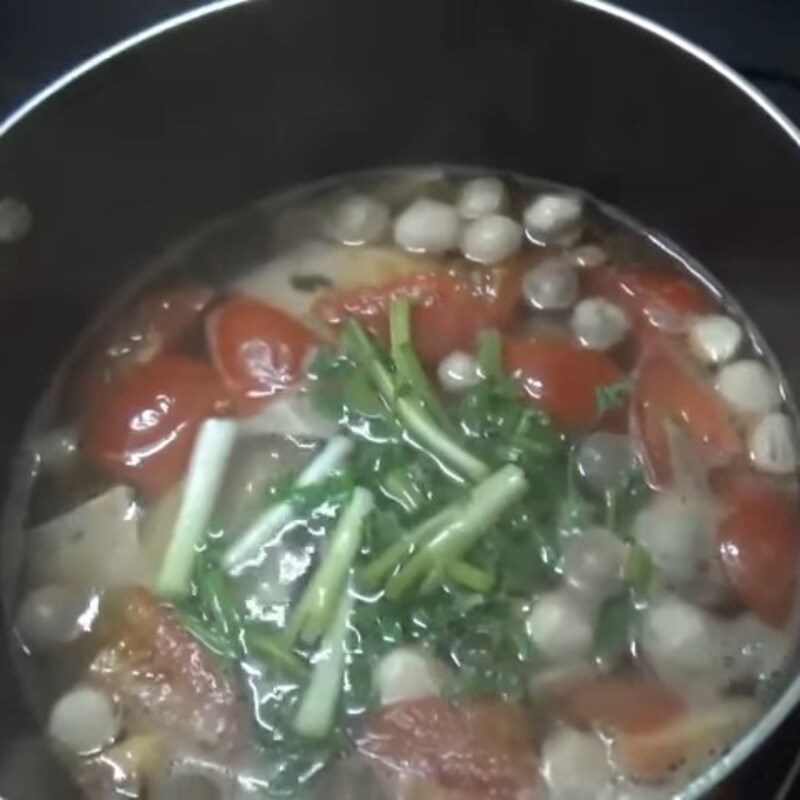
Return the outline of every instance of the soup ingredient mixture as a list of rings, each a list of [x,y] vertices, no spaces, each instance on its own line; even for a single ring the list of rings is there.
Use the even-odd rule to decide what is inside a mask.
[[[215,235],[236,252],[237,219],[199,238],[72,357],[54,418],[29,443],[38,464],[25,539],[28,555],[14,629],[50,709],[46,730],[88,798],[253,798],[575,800],[670,796],[732,744],[768,701],[792,640],[799,549],[796,421],[773,363],[753,344],[751,327],[724,297],[608,209],[570,190],[511,176],[413,171],[353,176],[267,202],[249,213],[241,258],[218,258]]]

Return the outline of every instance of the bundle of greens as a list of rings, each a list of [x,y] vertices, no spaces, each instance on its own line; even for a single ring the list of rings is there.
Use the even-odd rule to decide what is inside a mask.
[[[249,682],[263,743],[282,770],[269,781],[272,793],[291,795],[335,752],[352,721],[376,702],[373,673],[380,656],[400,645],[414,643],[453,667],[447,691],[455,695],[489,693],[523,701],[528,679],[540,662],[524,625],[531,598],[559,582],[559,532],[567,517],[574,523],[607,522],[623,539],[646,490],[638,474],[630,474],[607,498],[585,497],[576,485],[569,440],[521,396],[518,385],[503,372],[499,334],[485,330],[478,339],[479,384],[456,399],[445,400],[430,381],[411,344],[409,303],[401,298],[391,305],[390,347],[384,348],[353,320],[346,322],[338,347],[320,350],[309,372],[309,387],[316,408],[337,422],[344,434],[330,442],[303,473],[289,477],[271,492],[267,508],[246,545],[209,537],[196,566],[191,595],[182,606],[186,626],[215,653],[262,676]],[[251,553],[267,543],[290,544],[291,537],[311,528],[315,531],[315,567],[279,625],[256,620],[233,598],[240,571],[261,568]],[[597,658],[614,659],[625,649],[637,606],[633,589],[609,602],[598,618]],[[631,587],[646,583],[647,563],[632,549]]]

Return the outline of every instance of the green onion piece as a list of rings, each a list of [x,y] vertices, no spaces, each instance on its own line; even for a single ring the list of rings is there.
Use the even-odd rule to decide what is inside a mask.
[[[292,519],[296,509],[291,501],[284,501],[271,506],[250,525],[222,555],[221,563],[227,573],[234,575],[258,556],[262,548],[270,542]],[[342,435],[331,439],[314,459],[300,474],[295,483],[295,488],[307,487],[323,480],[344,463],[353,451],[354,447],[352,441]]]
[[[500,378],[503,374],[502,345],[502,340],[498,331],[494,329],[485,329],[478,334],[477,347],[477,355],[480,372],[484,378]]]
[[[397,298],[390,305],[390,330],[391,352],[397,376],[413,395],[417,396],[436,422],[452,434],[456,434],[456,429],[435,389],[431,383],[413,347],[411,332],[410,304],[408,298]]]
[[[363,527],[367,515],[372,511],[374,503],[372,493],[361,487],[356,487],[334,530],[329,547],[316,571],[307,585],[296,607],[290,627],[290,642],[298,635],[307,643],[313,642],[327,630],[339,596],[347,580],[347,576],[361,545]]]
[[[231,596],[226,576],[218,567],[212,566],[201,571],[196,580],[198,592],[201,601],[208,611],[216,627],[220,631],[228,638],[238,637],[241,631],[242,623],[239,613]]]
[[[467,451],[453,436],[444,431],[418,397],[399,396],[399,392],[392,375],[383,363],[375,345],[357,321],[351,318],[345,322],[343,337],[346,349],[372,380],[387,406],[394,410],[399,420],[417,442],[437,458],[460,474],[476,481],[484,478],[489,472],[487,465]]]
[[[192,614],[181,611],[177,613],[181,623],[185,629],[207,649],[217,655],[230,660],[235,660],[239,655],[237,648],[228,640]]]
[[[245,636],[246,649],[257,658],[274,665],[292,677],[299,679],[305,679],[309,673],[309,669],[306,663],[291,650],[283,641],[279,634],[267,632],[258,628],[251,627],[247,629]]]
[[[321,738],[329,733],[333,725],[338,700],[342,690],[345,661],[345,641],[349,617],[352,609],[353,601],[348,588],[347,587],[339,601],[331,628],[323,639],[319,652],[314,659],[312,675],[301,700],[293,725],[295,732],[307,738]]]
[[[464,561],[457,561],[447,566],[445,571],[448,578],[469,590],[481,594],[485,594],[491,590],[495,584],[495,576],[492,572],[476,567],[469,563]]]
[[[360,577],[363,584],[368,587],[375,588],[407,557],[412,555],[414,551],[453,521],[457,514],[457,510],[454,504],[441,510],[431,517],[418,525],[400,538],[379,555],[369,562],[360,573]]]
[[[188,594],[197,552],[197,546],[205,533],[230,458],[237,432],[237,426],[234,421],[225,419],[208,419],[201,426],[193,450],[173,534],[165,554],[155,585],[156,594],[171,600],[183,599]]]
[[[385,594],[392,599],[398,599],[414,584],[432,570],[442,568],[459,559],[485,534],[504,512],[526,493],[528,485],[523,472],[514,465],[506,465],[473,489],[452,521],[417,551],[408,561],[388,582]]]

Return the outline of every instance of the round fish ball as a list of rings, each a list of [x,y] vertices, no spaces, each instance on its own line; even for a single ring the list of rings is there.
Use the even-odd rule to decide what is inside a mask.
[[[580,661],[588,656],[592,646],[594,633],[592,614],[585,604],[564,590],[556,590],[540,597],[535,601],[526,621],[527,632],[536,647],[544,657],[553,662],[565,663]]]
[[[754,359],[744,359],[727,364],[721,368],[716,379],[716,389],[734,411],[746,414],[765,414],[775,410],[781,405],[781,396],[779,384],[773,372],[761,361]]]
[[[620,480],[634,465],[635,456],[629,435],[605,431],[598,431],[588,435],[581,441],[576,454],[576,465],[578,472],[591,488],[601,494],[615,486]]]
[[[569,308],[575,303],[578,297],[579,288],[577,275],[574,269],[558,259],[547,259],[530,270],[523,276],[522,287],[523,295],[530,306],[536,309],[545,310],[555,310]]]
[[[582,202],[578,197],[560,194],[545,194],[537,198],[524,210],[523,217],[526,232],[531,239],[536,242],[546,242],[551,241],[579,224],[582,214]]]
[[[388,208],[381,202],[367,195],[355,194],[342,199],[329,213],[324,224],[325,233],[332,239],[346,245],[372,244],[382,240],[388,231],[390,217]]]
[[[599,527],[592,527],[569,537],[564,549],[562,569],[565,581],[576,590],[593,600],[599,601],[612,594],[621,588],[627,552],[626,548],[620,540],[606,529]]]
[[[483,264],[494,264],[514,254],[522,244],[522,229],[520,225],[508,217],[498,214],[493,214],[488,216],[481,217],[467,224],[463,231],[461,239],[461,249],[467,259]]]
[[[791,648],[791,641],[785,632],[780,631],[765,623],[754,614],[746,613],[731,620],[720,623],[719,627],[724,669],[730,681],[754,683],[774,678],[786,666]]]
[[[608,262],[608,255],[604,249],[598,245],[594,244],[586,244],[575,248],[568,253],[567,257],[570,264],[580,269],[588,269],[600,266]]]
[[[679,674],[685,676],[707,674],[719,669],[721,665],[721,649],[719,640],[708,616],[698,608],[676,597],[666,596],[651,605],[646,611],[641,642],[645,655],[659,672],[667,674]]]
[[[447,669],[443,664],[420,649],[412,647],[399,647],[387,654],[378,662],[375,672],[375,680],[382,704],[387,705],[398,702],[440,695],[447,677]]]
[[[460,215],[467,219],[474,219],[496,213],[501,209],[505,201],[506,192],[503,182],[497,177],[482,177],[470,180],[465,183],[460,191],[457,203],[457,208]]]
[[[637,542],[648,551],[655,565],[672,584],[682,585],[689,582],[697,575],[708,551],[710,538],[713,534],[713,525],[709,515],[700,503],[691,501],[677,493],[667,493],[657,497],[635,517],[633,524],[633,535]]]
[[[460,351],[455,351],[442,359],[437,368],[437,376],[441,386],[447,391],[454,392],[465,391],[476,386],[481,379],[477,360],[470,354]]]
[[[120,730],[120,721],[112,700],[107,693],[98,688],[87,685],[81,685],[71,690],[59,699],[51,711],[48,726],[49,735],[61,745],[77,755],[88,755],[99,751],[114,741]]]
[[[15,627],[23,643],[32,650],[40,652],[71,642],[82,634],[81,617],[88,607],[88,598],[86,594],[68,586],[53,584],[40,587],[31,591],[23,600],[18,608],[15,620]]]
[[[598,350],[607,350],[619,344],[626,336],[630,327],[630,323],[624,310],[617,305],[603,298],[594,297],[582,300],[575,306],[571,318],[571,328],[576,339],[586,347]]]
[[[751,460],[758,469],[772,474],[785,475],[795,472],[798,464],[798,458],[795,426],[789,416],[778,411],[766,415],[756,423],[748,438],[748,446]]]
[[[541,771],[549,790],[548,796],[553,800],[595,800],[600,796],[603,789],[612,779],[612,770],[605,745],[596,734],[563,727],[551,734],[543,743],[541,754]]]
[[[694,354],[705,363],[714,364],[721,364],[733,358],[741,345],[743,338],[743,331],[741,325],[727,315],[712,314],[698,318],[691,323],[688,330],[689,344]]]
[[[444,202],[423,198],[415,201],[398,216],[394,225],[394,238],[396,243],[405,250],[420,253],[443,253],[456,247],[459,239],[460,223],[458,214],[454,207]]]

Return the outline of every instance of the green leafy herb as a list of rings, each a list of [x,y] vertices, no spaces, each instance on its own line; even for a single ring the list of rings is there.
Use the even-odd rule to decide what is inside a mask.
[[[603,414],[621,407],[625,404],[634,386],[634,380],[630,376],[614,384],[598,387],[596,391],[596,402],[599,412]]]

